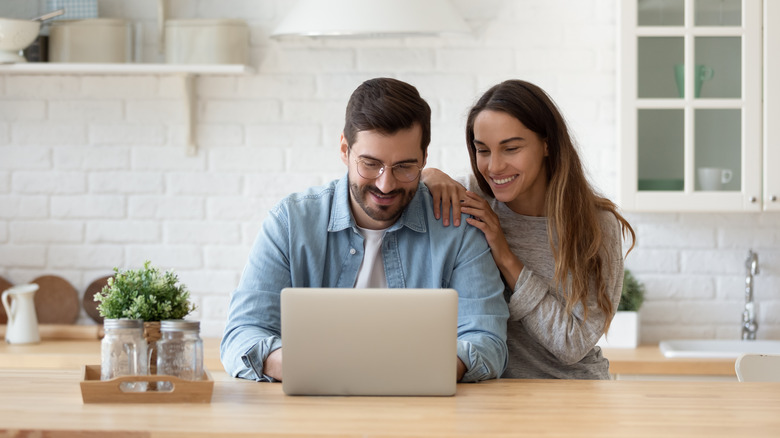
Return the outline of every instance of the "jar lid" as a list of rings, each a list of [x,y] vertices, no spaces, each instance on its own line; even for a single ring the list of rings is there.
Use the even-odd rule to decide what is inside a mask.
[[[104,323],[104,329],[115,329],[136,328],[143,329],[143,320],[137,319],[127,319],[123,318],[121,319],[105,319],[103,323]]]
[[[172,331],[199,331],[199,321],[181,320],[162,320],[160,327],[161,332]]]

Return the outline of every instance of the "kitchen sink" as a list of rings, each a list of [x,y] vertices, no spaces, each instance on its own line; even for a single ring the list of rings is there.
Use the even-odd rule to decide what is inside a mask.
[[[659,342],[659,347],[664,356],[668,358],[736,358],[743,353],[774,354],[780,354],[780,341],[774,340],[668,340]]]

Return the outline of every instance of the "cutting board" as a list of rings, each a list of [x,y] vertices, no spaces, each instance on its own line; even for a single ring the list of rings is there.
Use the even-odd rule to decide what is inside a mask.
[[[108,279],[113,277],[109,275],[95,280],[89,285],[84,294],[82,300],[82,304],[87,314],[97,323],[102,324],[104,319],[97,310],[98,302],[94,301],[94,295],[102,290],[105,285],[107,285]]]
[[[33,282],[39,285],[39,289],[35,294],[34,299],[38,322],[40,324],[73,324],[77,321],[80,309],[80,305],[77,291],[68,281],[61,277],[53,275],[47,275],[36,278]]]
[[[14,285],[4,278],[0,276],[0,293],[1,293]],[[7,324],[7,316],[4,307],[0,304],[0,324]],[[10,299],[9,302],[10,304]]]

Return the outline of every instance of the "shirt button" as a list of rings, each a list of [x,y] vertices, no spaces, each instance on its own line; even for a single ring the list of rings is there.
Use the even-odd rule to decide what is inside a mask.
[[[352,248],[350,250],[350,254],[352,255],[356,254],[357,250],[356,252],[356,249]]]

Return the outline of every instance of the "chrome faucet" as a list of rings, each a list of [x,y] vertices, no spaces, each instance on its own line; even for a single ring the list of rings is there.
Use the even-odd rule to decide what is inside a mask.
[[[745,263],[746,271],[745,304],[742,319],[742,340],[755,340],[758,324],[756,320],[754,298],[754,276],[759,273],[758,260],[758,255],[750,249]]]

